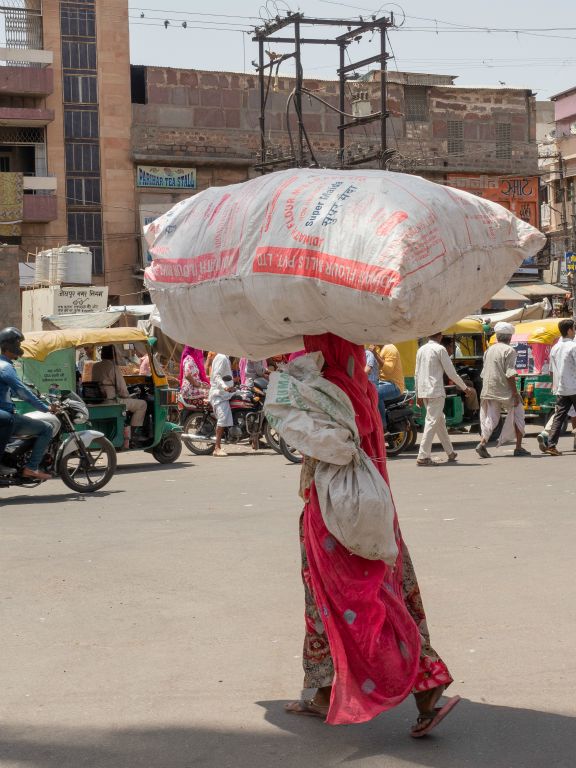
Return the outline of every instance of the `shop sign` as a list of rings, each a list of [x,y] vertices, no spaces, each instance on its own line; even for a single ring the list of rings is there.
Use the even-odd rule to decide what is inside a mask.
[[[53,314],[58,315],[84,313],[88,313],[106,310],[108,298],[108,287],[88,287],[86,288],[61,288],[54,296],[54,305]]]
[[[168,189],[173,190],[196,190],[196,168],[190,168],[162,167],[137,165],[136,186],[140,188]]]
[[[524,177],[503,177],[483,175],[448,174],[447,179],[448,184],[484,198],[501,204],[521,219],[529,223],[539,229],[538,181],[538,177],[534,176]]]
[[[573,251],[569,251],[564,253],[565,265],[565,269],[566,273],[576,273],[576,253],[572,252]]]
[[[146,204],[140,206],[140,230],[143,234],[144,227],[154,221],[173,207],[173,204],[169,203],[167,204]],[[153,257],[148,248],[148,243],[142,234],[141,243],[141,248],[143,267],[146,268],[151,264]]]

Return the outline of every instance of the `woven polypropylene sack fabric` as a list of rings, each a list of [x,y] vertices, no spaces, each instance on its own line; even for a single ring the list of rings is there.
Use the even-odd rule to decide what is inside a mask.
[[[398,341],[435,332],[479,308],[506,282],[522,262],[543,248],[544,235],[497,203],[414,176],[375,170],[357,171],[290,169],[231,186],[210,188],[180,203],[147,227],[146,234],[153,261],[146,271],[146,285],[161,314],[163,331],[179,342],[256,359],[301,348],[303,334],[319,334],[329,331],[356,343]]]

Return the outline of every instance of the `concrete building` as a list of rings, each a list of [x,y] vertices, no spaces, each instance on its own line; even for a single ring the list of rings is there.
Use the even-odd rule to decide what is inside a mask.
[[[539,145],[543,190],[542,219],[543,229],[549,236],[554,267],[552,276],[555,281],[568,286],[565,253],[573,253],[576,249],[576,85],[575,87],[551,97],[554,107],[554,126]],[[573,257],[568,257],[569,269],[576,268]]]
[[[90,248],[93,254],[93,283],[108,286],[112,303],[136,303],[141,283],[133,276],[138,254],[130,132],[131,119],[128,14],[128,0],[14,0],[0,6],[0,59],[5,66],[0,66],[0,188],[3,192],[0,207],[0,241],[18,246],[20,261],[46,248],[75,242]],[[18,286],[18,275],[12,275],[11,286]]]
[[[507,88],[467,88],[456,85],[452,76],[388,72],[388,146],[397,150],[389,168],[410,172],[496,200],[537,226],[539,221],[535,99],[530,90]],[[248,179],[260,157],[259,105],[260,95],[256,75],[137,66],[132,68],[133,147],[137,176],[137,200],[141,221],[152,219],[179,199],[211,185],[231,183]],[[337,166],[338,141],[338,86],[336,81],[308,80],[304,83],[310,94],[303,97],[303,120],[319,165]],[[295,83],[291,77],[274,76],[268,81],[265,138],[267,159],[279,158],[289,152],[289,138],[286,128],[286,103]],[[374,123],[347,131],[346,164],[368,153],[375,146],[380,126]],[[362,98],[378,109],[379,73],[371,73],[360,81],[350,82],[346,111],[352,111],[352,101]],[[296,130],[295,115],[291,115],[292,131]]]

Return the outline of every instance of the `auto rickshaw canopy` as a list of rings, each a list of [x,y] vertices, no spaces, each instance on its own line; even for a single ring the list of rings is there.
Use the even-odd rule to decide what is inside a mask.
[[[442,332],[445,335],[461,335],[478,334],[482,335],[484,333],[484,329],[482,321],[476,318],[469,318],[465,318],[459,321]]]
[[[519,323],[515,326],[514,334],[512,338],[513,341],[523,341],[529,344],[534,344],[553,345],[561,335],[558,326],[559,318],[547,318],[545,319],[537,320]],[[496,342],[496,335],[491,338],[491,343]]]
[[[36,360],[42,362],[53,352],[64,349],[82,347],[134,343],[138,342],[148,344],[150,337],[141,329],[130,327],[120,328],[86,329],[71,329],[48,331],[26,333],[22,346],[24,353],[23,357]]]

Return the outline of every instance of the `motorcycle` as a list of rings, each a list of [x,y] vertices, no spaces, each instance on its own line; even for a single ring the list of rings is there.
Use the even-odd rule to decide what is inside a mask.
[[[225,428],[222,442],[228,444],[247,442],[256,450],[260,444],[260,440],[264,439],[267,446],[280,453],[278,437],[266,420],[263,408],[268,383],[265,378],[256,378],[252,387],[243,387],[235,391],[229,401],[233,419],[233,426]],[[207,400],[198,400],[193,403],[187,404],[183,403],[180,420],[183,430],[181,437],[182,441],[191,452],[197,455],[211,455],[215,448],[216,419],[210,404]]]
[[[413,411],[415,392],[408,391],[393,399],[386,401],[386,430],[384,435],[388,456],[395,456],[404,451],[411,450],[416,445],[417,437],[417,428],[415,424]]]
[[[28,418],[41,420],[49,424],[52,429],[52,439],[40,465],[40,469],[54,476],[59,476],[67,487],[79,493],[93,492],[101,489],[109,482],[115,471],[117,462],[115,449],[101,432],[89,429],[79,432],[75,431],[75,425],[85,424],[89,418],[88,408],[80,397],[72,391],[57,397],[50,397],[49,401],[58,405],[56,413],[35,411],[26,414]],[[24,477],[22,473],[32,449],[35,437],[19,436],[10,440],[2,458],[2,464],[12,472],[0,476],[0,487],[18,486],[28,488],[38,486],[41,481],[32,478]]]

